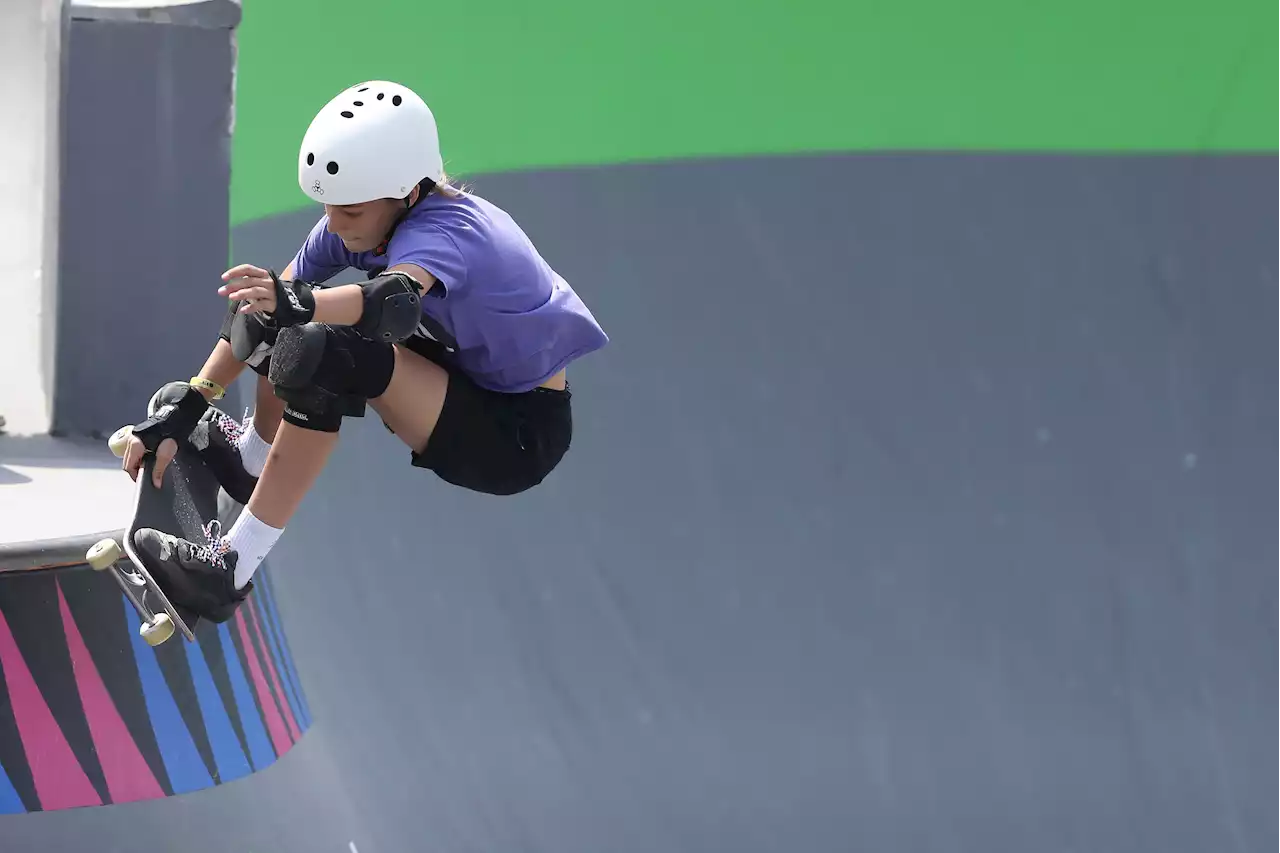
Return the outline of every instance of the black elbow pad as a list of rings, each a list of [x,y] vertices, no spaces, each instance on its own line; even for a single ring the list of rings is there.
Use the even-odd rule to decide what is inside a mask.
[[[398,343],[413,334],[421,320],[421,303],[418,284],[414,279],[402,272],[392,272],[377,276],[360,284],[363,292],[363,310],[360,320],[353,326],[361,335],[376,341]]]

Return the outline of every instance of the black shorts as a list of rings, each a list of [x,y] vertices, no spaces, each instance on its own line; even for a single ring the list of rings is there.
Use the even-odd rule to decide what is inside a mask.
[[[451,363],[447,349],[425,338],[411,337],[401,345],[443,367],[450,376],[442,411],[425,450],[411,453],[412,465],[433,471],[446,482],[478,492],[496,495],[514,495],[538,484],[556,467],[569,448],[572,436],[571,391],[540,388],[517,394],[494,392],[477,385]]]

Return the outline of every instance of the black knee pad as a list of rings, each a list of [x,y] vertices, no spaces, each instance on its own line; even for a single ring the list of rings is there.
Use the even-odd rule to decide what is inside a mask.
[[[317,322],[280,330],[271,354],[269,374],[276,396],[286,402],[283,418],[296,426],[321,431],[336,432],[343,417],[363,417],[367,400],[380,396],[389,384],[394,366],[394,349],[392,345],[367,340],[348,327],[331,327]]]

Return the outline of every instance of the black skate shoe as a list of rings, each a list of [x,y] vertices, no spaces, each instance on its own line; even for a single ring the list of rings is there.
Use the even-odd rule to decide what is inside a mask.
[[[238,557],[237,552],[229,548],[225,539],[212,531],[217,529],[218,522],[214,521],[205,530],[207,542],[190,542],[151,528],[142,528],[135,533],[134,543],[150,572],[172,602],[216,623],[227,621],[254,587],[251,580],[243,589],[237,590],[234,584],[234,571]]]
[[[259,479],[245,469],[238,445],[241,436],[248,427],[251,417],[247,410],[243,421],[238,422],[218,408],[210,406],[202,416],[191,434],[189,441],[209,467],[227,494],[238,504],[246,506]]]

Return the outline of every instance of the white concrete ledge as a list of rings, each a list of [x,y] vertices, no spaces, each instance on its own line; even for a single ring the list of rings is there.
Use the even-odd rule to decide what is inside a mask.
[[[117,534],[127,526],[132,507],[135,486],[104,441],[75,441],[44,436],[24,438],[0,436],[0,571],[32,568],[67,563],[67,550],[77,551],[82,558],[85,539]]]
[[[233,29],[239,25],[242,14],[241,3],[236,0],[69,0],[66,6],[68,16],[74,20],[109,21],[165,24],[213,29]]]

